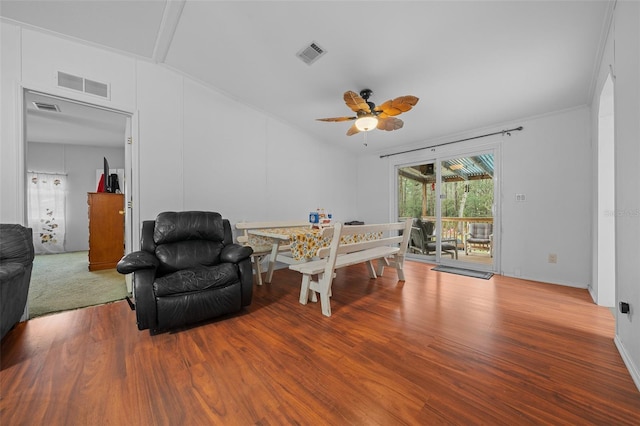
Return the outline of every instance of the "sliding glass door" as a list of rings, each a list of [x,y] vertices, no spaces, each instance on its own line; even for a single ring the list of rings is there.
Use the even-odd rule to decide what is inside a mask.
[[[403,219],[409,217],[413,218],[413,224],[409,251],[410,255],[436,262],[485,270],[493,270],[496,238],[494,233],[495,189],[495,169],[493,152],[479,152],[468,155],[445,158],[438,158],[412,165],[397,168],[398,218]]]

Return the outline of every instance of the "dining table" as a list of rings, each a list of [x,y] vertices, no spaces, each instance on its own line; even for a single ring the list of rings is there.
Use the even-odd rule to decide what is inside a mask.
[[[265,282],[270,283],[272,279],[274,269],[281,247],[288,245],[291,256],[285,263],[308,261],[316,257],[318,249],[329,246],[332,238],[322,238],[321,233],[321,228],[307,227],[273,228],[267,229],[253,229],[248,231],[249,237],[249,244],[252,246],[270,246],[272,247],[269,259],[269,265],[266,276]],[[341,236],[341,243],[346,244],[382,238],[382,232],[377,232],[373,233],[366,233]]]

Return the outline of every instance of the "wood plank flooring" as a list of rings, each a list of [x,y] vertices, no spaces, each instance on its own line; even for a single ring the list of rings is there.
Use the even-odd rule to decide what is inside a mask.
[[[497,276],[484,280],[431,271],[431,265],[407,261],[405,282],[399,282],[392,267],[376,280],[369,280],[363,264],[339,270],[334,285],[331,318],[322,317],[319,304],[298,304],[300,274],[287,270],[275,271],[273,283],[255,287],[253,302],[243,313],[187,329],[153,336],[136,328],[134,315],[125,301],[37,318],[17,326],[1,343],[0,425],[269,425],[292,424],[315,425],[477,425],[541,425],[640,425],[640,395],[614,346],[614,320],[610,310],[592,304],[588,291]]]

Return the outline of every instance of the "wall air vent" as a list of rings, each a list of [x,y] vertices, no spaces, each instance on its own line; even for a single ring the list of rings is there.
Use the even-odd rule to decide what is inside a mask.
[[[304,62],[310,65],[316,61],[322,56],[328,52],[319,46],[316,42],[312,42],[307,46],[303,47],[296,55]]]
[[[83,78],[60,72],[58,72],[58,84],[59,86],[79,91],[83,91]]]
[[[108,99],[110,98],[110,89],[109,84],[96,81],[73,75],[58,71],[57,76],[58,86],[78,91]]]
[[[60,107],[56,104],[50,104],[34,101],[33,104],[38,110],[54,112],[60,112]]]

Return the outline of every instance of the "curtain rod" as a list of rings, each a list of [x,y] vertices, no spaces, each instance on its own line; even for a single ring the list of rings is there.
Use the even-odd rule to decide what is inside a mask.
[[[68,176],[68,174],[66,173],[47,172],[39,171],[27,170],[27,173],[40,174],[57,175],[64,176]]]
[[[390,154],[380,155],[380,158],[383,158],[402,154],[426,149],[431,148],[438,147],[455,143],[486,137],[500,134],[504,135],[506,134],[510,136],[510,132],[517,131],[522,131],[524,126],[520,126],[520,127],[482,135],[443,143],[430,146],[403,151]]]

